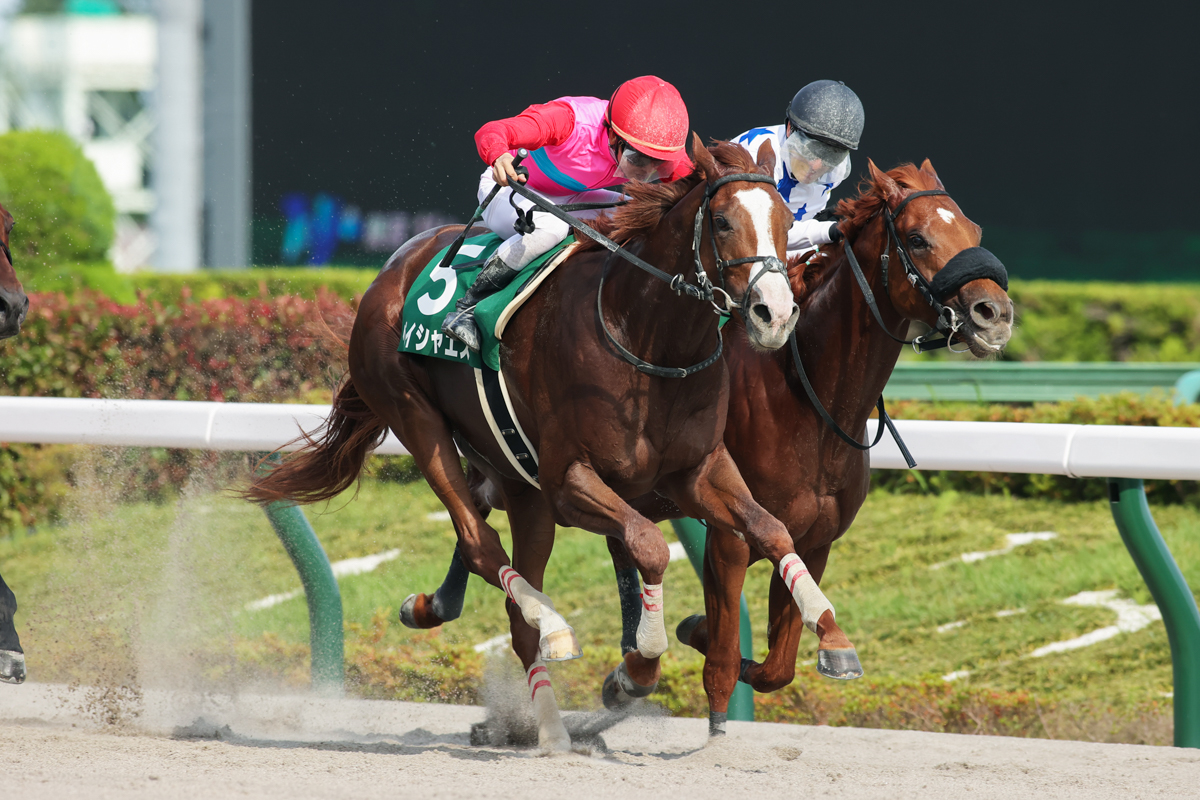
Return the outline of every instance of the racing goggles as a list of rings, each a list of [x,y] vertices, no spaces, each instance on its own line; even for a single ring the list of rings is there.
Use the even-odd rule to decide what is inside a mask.
[[[793,130],[785,142],[784,155],[789,171],[799,184],[811,184],[837,167],[848,157],[848,150],[830,145],[812,138],[799,130]]]
[[[656,159],[639,152],[626,143],[621,146],[621,151],[617,166],[617,174],[629,180],[634,180],[644,182],[655,182],[667,180],[674,170],[674,161]]]

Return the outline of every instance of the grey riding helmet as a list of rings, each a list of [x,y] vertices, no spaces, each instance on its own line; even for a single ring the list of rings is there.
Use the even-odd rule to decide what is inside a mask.
[[[819,80],[804,86],[793,98],[787,109],[787,118],[793,126],[813,138],[831,145],[852,150],[858,149],[865,119],[863,106],[857,95],[841,81]]]

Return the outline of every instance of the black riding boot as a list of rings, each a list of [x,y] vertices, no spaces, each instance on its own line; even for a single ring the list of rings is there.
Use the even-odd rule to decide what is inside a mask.
[[[510,267],[499,258],[498,254],[494,254],[486,263],[464,297],[457,302],[455,310],[446,316],[441,327],[442,332],[454,337],[472,350],[479,351],[481,346],[481,337],[474,316],[475,307],[479,302],[506,287],[513,279],[519,271]]]

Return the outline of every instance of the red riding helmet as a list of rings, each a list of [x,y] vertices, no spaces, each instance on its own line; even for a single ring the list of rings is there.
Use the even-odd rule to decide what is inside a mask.
[[[686,107],[678,91],[669,83],[655,76],[641,76],[625,82],[612,94],[607,113],[607,119],[612,130],[638,152],[655,159],[677,162],[686,155],[684,151],[689,129],[689,121]]]

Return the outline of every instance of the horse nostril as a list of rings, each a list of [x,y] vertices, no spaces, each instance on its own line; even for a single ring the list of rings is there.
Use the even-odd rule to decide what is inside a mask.
[[[991,323],[999,317],[999,313],[998,309],[994,303],[987,301],[982,301],[975,304],[972,308],[972,316],[980,323]]]
[[[765,324],[770,324],[772,317],[770,309],[764,304],[761,303],[753,305],[752,312]]]

